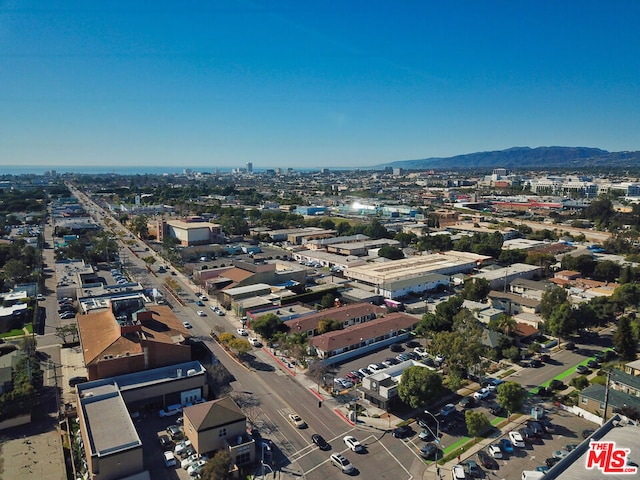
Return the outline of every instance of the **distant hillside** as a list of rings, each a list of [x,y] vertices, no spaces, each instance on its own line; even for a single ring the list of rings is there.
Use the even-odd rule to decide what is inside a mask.
[[[610,152],[594,148],[578,147],[540,147],[536,148],[522,147],[514,147],[505,150],[473,153],[445,158],[433,158],[397,161],[377,166],[377,168],[388,167],[399,167],[412,170],[419,169],[435,169],[468,168],[478,169],[493,168],[518,168],[537,169],[607,167],[617,168],[634,167],[640,167],[640,152]]]

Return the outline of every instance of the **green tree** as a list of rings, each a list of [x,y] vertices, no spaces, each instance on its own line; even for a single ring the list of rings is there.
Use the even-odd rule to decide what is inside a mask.
[[[328,293],[322,297],[321,302],[322,307],[326,309],[329,308],[333,307],[335,304],[335,294]]]
[[[572,378],[570,381],[570,385],[577,389],[578,390],[582,390],[588,386],[589,386],[589,382],[588,378],[584,375],[580,375],[580,376]]]
[[[218,450],[210,460],[205,465],[200,474],[201,480],[232,480],[234,477],[230,471],[231,463],[231,458],[226,450]]]
[[[318,334],[322,335],[321,334],[341,329],[343,324],[339,321],[334,319],[330,319],[326,318],[328,319],[323,319],[318,322]]]
[[[554,286],[544,292],[541,298],[540,307],[540,315],[546,320],[548,320],[552,312],[562,304],[567,301],[568,296],[566,290],[558,286]]]
[[[139,215],[134,218],[131,224],[131,230],[140,238],[144,240],[148,238],[149,234],[148,222],[148,218],[144,215]]]
[[[286,333],[289,329],[285,323],[276,315],[272,313],[267,314],[257,318],[252,324],[254,331],[267,340],[271,340],[277,333]]]
[[[631,361],[636,359],[637,349],[637,341],[633,334],[631,326],[631,319],[626,315],[619,318],[616,331],[613,336],[613,343],[615,346],[618,354],[622,360]]]
[[[485,414],[481,412],[472,410],[467,410],[465,413],[465,422],[470,436],[476,437],[480,436],[485,432],[491,428],[491,424]]]
[[[400,383],[398,385],[398,395],[401,400],[413,408],[422,408],[428,404],[438,396],[442,390],[442,379],[440,374],[425,367],[415,366],[408,368],[403,372]]]
[[[526,393],[520,384],[512,381],[508,381],[499,385],[497,389],[497,397],[499,404],[507,410],[509,414],[518,412],[522,409]]]
[[[489,281],[485,279],[481,278],[476,278],[466,281],[461,294],[464,299],[474,301],[480,301],[485,299],[491,290],[491,286]]]
[[[509,335],[516,331],[517,327],[517,323],[515,319],[510,315],[504,313],[493,319],[489,322],[488,327],[491,330]]]
[[[545,324],[547,331],[551,334],[559,338],[563,338],[577,330],[577,319],[574,310],[569,302],[564,302],[557,307],[551,314]]]
[[[378,252],[378,256],[381,257],[393,260],[403,259],[404,257],[403,251],[398,248],[394,246],[389,245],[385,245],[380,248]]]

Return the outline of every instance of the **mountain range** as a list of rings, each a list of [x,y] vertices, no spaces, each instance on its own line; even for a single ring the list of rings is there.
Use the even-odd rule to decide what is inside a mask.
[[[396,161],[376,166],[376,168],[389,167],[398,167],[410,170],[463,168],[476,169],[496,168],[541,169],[607,168],[635,168],[640,167],[640,151],[610,152],[596,148],[551,146],[534,148],[526,147],[514,147],[504,150],[472,153],[443,158],[431,158]]]

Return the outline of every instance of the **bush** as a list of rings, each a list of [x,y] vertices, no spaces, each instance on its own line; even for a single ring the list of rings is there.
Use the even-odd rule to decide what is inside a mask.
[[[586,376],[582,375],[571,379],[570,384],[570,385],[574,387],[578,390],[582,390],[588,386],[589,385],[589,381]]]

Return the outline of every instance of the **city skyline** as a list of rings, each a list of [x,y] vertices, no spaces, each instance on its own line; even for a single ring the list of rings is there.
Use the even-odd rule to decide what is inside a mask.
[[[399,160],[449,156],[521,146],[583,146],[615,151],[640,150],[640,58],[640,40],[635,28],[640,6],[633,2],[471,2],[405,2],[400,7],[381,2],[223,2],[154,2],[153,8],[120,1],[88,7],[86,3],[30,1],[0,6],[1,97],[0,134],[0,164],[41,168],[101,166],[180,169],[241,168],[251,163],[256,171],[266,168],[348,168],[368,167]]]

